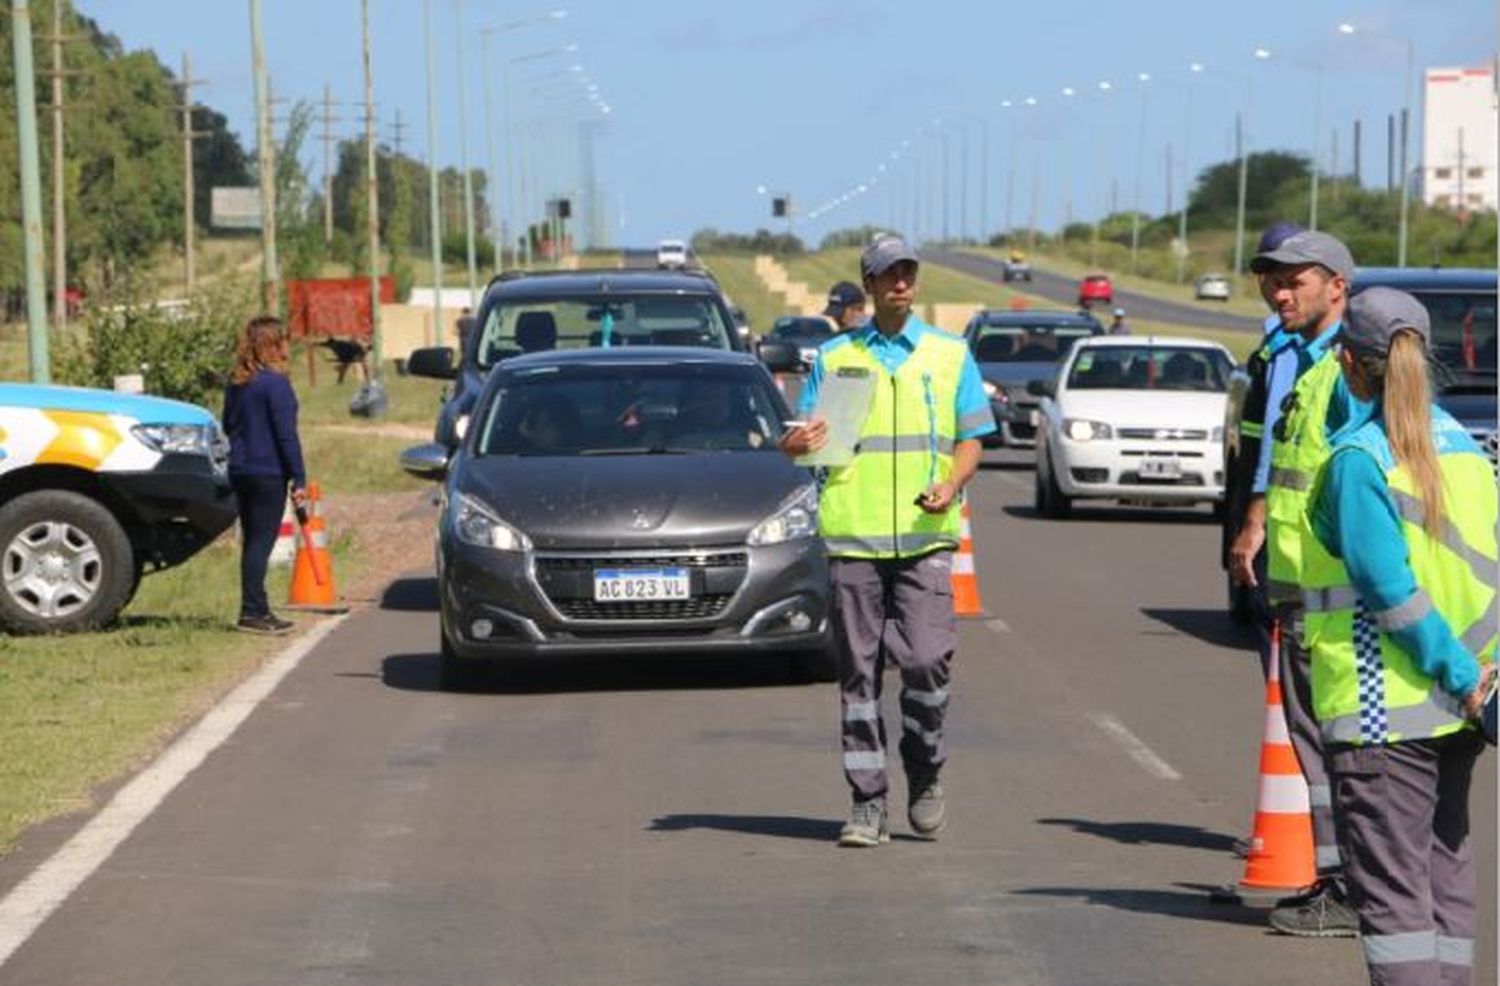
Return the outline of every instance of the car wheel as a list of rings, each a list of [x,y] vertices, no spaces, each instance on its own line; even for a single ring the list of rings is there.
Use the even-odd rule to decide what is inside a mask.
[[[796,652],[792,655],[790,667],[793,678],[800,682],[813,683],[832,682],[838,680],[837,667],[837,658],[834,646],[831,642],[825,646]]]
[[[44,490],[20,495],[0,507],[0,626],[17,633],[64,633],[98,628],[114,620],[132,593],[139,574],[130,539],[112,513],[95,500],[81,494],[62,490]]]
[[[1064,494],[1057,482],[1054,470],[1049,460],[1045,471],[1044,484],[1042,491],[1042,504],[1041,511],[1044,516],[1054,519],[1066,518],[1071,513],[1072,503],[1072,498]]]

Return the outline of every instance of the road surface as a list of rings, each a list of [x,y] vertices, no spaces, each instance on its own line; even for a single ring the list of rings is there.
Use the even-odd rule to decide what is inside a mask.
[[[839,850],[833,843],[848,806],[838,763],[835,686],[794,684],[779,666],[688,661],[577,665],[498,681],[488,693],[454,694],[438,690],[434,578],[416,569],[331,633],[0,968],[5,986],[417,984],[786,984],[1056,984],[1060,986],[1354,986],[1365,981],[1356,942],[1294,940],[1270,935],[1257,911],[1210,902],[1205,892],[1242,874],[1229,845],[1250,827],[1263,711],[1258,666],[1249,641],[1222,617],[1216,531],[1205,512],[1079,508],[1076,519],[1054,523],[1032,516],[1029,469],[987,468],[975,483],[973,519],[985,617],[963,621],[951,717],[950,826],[938,843],[911,840],[898,809],[893,843],[875,850]],[[1473,800],[1486,914],[1494,919],[1495,756],[1486,756]],[[70,834],[68,822],[34,832],[0,866],[1,894]],[[1495,982],[1493,938],[1484,939],[1477,982]]]

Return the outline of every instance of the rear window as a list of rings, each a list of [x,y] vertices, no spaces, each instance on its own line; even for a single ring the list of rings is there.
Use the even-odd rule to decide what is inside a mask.
[[[977,362],[1033,362],[1038,363],[1057,362],[1064,358],[1078,340],[1096,334],[1091,328],[1080,326],[1013,326],[980,325],[971,337],[971,349]]]
[[[496,393],[486,409],[476,448],[479,455],[573,456],[737,452],[776,452],[775,439],[781,426],[780,404],[764,377],[738,368],[695,366],[635,365],[599,367],[546,367],[514,374]]]
[[[1197,347],[1143,345],[1139,346],[1090,346],[1081,351],[1070,368],[1066,386],[1071,389],[1090,390],[1165,390],[1211,392],[1225,392],[1233,366],[1229,357],[1219,350]]]
[[[657,345],[730,349],[733,330],[712,297],[703,295],[632,295],[616,293],[589,298],[503,300],[489,310],[477,344],[476,357],[479,367],[485,369],[506,358],[528,352],[596,346]]]

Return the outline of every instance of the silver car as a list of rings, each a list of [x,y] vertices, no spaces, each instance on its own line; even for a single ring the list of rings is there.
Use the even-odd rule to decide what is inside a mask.
[[[1231,294],[1231,283],[1227,275],[1214,273],[1201,275],[1195,282],[1195,297],[1199,300],[1210,300],[1229,301]]]
[[[419,446],[402,457],[409,472],[445,480],[437,543],[444,681],[462,686],[484,659],[687,654],[707,656],[790,655],[802,676],[825,679],[830,673],[828,564],[817,531],[818,490],[812,476],[775,448],[788,411],[767,371],[749,355],[674,347],[624,347],[536,353],[507,360],[493,371],[450,461],[440,446]]]

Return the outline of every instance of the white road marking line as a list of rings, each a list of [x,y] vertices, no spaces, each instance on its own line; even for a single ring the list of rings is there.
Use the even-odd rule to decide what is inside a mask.
[[[1003,619],[995,618],[985,620],[985,625],[991,630],[998,633],[1008,633],[1012,630]]]
[[[319,624],[243,682],[137,776],[120,789],[105,808],[0,901],[0,968],[69,897],[207,756],[228,739],[289,672],[331,632],[345,621],[347,614]]]
[[[1102,713],[1093,713],[1090,717],[1096,726],[1123,748],[1127,755],[1138,763],[1149,774],[1159,779],[1173,781],[1182,779],[1182,775],[1163,759],[1119,721],[1113,717]]]

